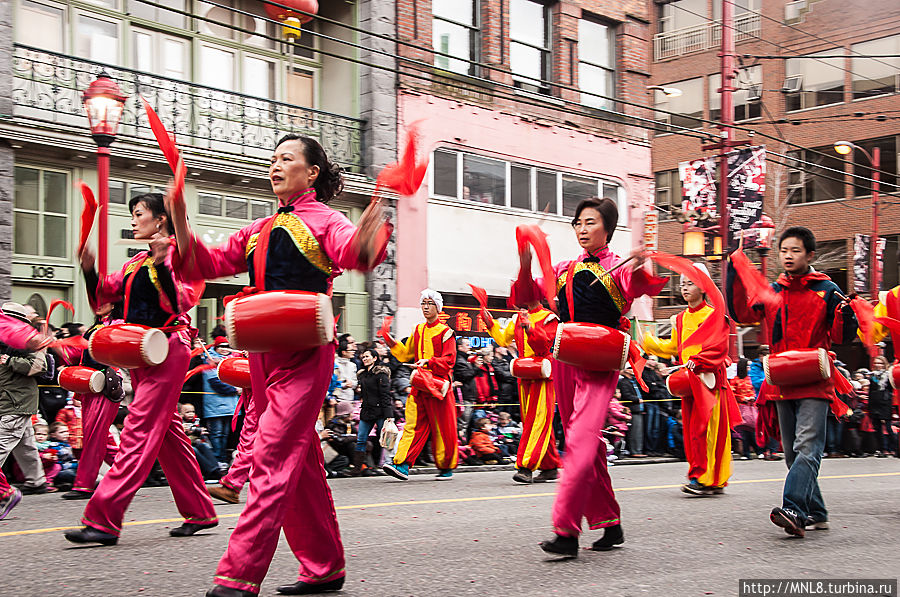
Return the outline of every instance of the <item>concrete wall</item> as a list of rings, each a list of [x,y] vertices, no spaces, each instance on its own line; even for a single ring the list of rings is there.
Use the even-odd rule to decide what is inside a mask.
[[[0,300],[8,300],[11,295],[11,271],[13,232],[12,226],[13,218],[13,194],[14,190],[13,173],[14,152],[6,139],[0,139]],[[0,118],[5,118],[12,114],[12,2],[0,2]]]

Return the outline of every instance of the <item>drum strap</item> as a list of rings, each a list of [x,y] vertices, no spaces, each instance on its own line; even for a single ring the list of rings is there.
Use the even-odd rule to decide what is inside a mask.
[[[569,322],[574,322],[574,291],[573,282],[574,272],[577,262],[573,260],[567,268],[565,286],[566,284],[566,295],[569,314]]]
[[[279,214],[286,213],[290,213],[294,211],[294,205],[290,204],[279,207],[276,214],[267,219],[257,238],[257,242],[254,252],[254,278],[253,283],[258,291],[265,291],[265,271],[269,240],[276,219]],[[314,188],[310,188],[292,197],[289,201],[293,201],[298,198],[311,194],[315,197],[315,192]]]

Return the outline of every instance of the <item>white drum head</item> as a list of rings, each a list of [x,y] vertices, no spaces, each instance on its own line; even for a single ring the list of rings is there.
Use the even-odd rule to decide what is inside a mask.
[[[818,351],[820,370],[822,373],[822,379],[829,379],[832,375],[832,368],[831,361],[825,349],[819,348]]]
[[[168,354],[168,339],[164,333],[158,329],[151,329],[144,336],[141,343],[141,356],[147,364],[153,366],[158,365],[165,361]]]
[[[91,376],[89,384],[92,393],[100,393],[105,387],[105,381],[106,383],[105,375],[100,371],[95,371]]]
[[[550,379],[552,372],[552,362],[548,359],[542,359],[541,368],[541,374],[544,379]]]
[[[329,296],[320,293],[316,296],[318,301],[317,308],[317,324],[319,328],[320,336],[323,345],[330,343],[334,340],[334,320],[332,302]]]
[[[233,317],[234,304],[239,299],[234,299],[225,304],[225,311],[223,321],[226,331],[226,335],[230,346],[240,348],[236,335]]]

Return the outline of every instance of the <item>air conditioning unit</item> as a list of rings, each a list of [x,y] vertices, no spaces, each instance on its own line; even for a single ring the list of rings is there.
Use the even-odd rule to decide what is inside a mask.
[[[785,78],[781,91],[786,94],[802,92],[803,86],[803,75],[794,75]]]
[[[761,100],[762,88],[762,84],[751,84],[748,88],[747,102],[756,102]]]

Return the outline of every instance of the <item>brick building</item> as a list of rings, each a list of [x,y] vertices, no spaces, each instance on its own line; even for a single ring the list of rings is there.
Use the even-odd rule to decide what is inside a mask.
[[[646,129],[624,121],[627,116],[651,117],[651,112],[621,104],[619,99],[646,105],[651,31],[649,4],[643,1],[421,0],[397,1],[398,63],[400,73],[397,99],[399,143],[407,127],[418,120],[421,143],[431,154],[431,167],[420,194],[398,206],[398,330],[405,330],[419,319],[419,291],[428,285],[444,293],[446,306],[470,305],[468,282],[485,287],[499,307],[518,266],[513,231],[518,224],[538,221],[549,235],[554,260],[579,253],[569,222],[579,200],[592,196],[607,196],[619,202],[620,225],[611,245],[621,255],[629,251],[641,229],[642,214],[652,203],[649,136]]]
[[[765,146],[769,154],[765,211],[775,220],[778,232],[795,223],[812,228],[819,242],[817,269],[827,272],[843,290],[853,287],[854,234],[870,234],[872,230],[871,173],[867,159],[859,150],[845,157],[837,154],[831,145],[840,139],[852,142],[870,151],[876,145],[881,148],[881,188],[896,195],[881,197],[879,235],[886,239],[883,266],[882,289],[898,284],[898,239],[900,235],[900,201],[896,179],[900,132],[898,93],[900,89],[900,57],[864,58],[860,56],[900,54],[900,4],[887,0],[873,0],[862,10],[847,10],[847,3],[836,0],[742,0],[735,3],[736,52],[740,58],[735,99],[737,127],[736,138]],[[654,5],[650,18],[654,33],[651,84],[681,89],[681,97],[669,97],[657,90],[654,105],[679,115],[657,114],[656,119],[716,135],[715,126],[697,119],[719,119],[720,58],[720,0],[683,0]],[[666,216],[666,210],[681,203],[678,163],[704,156],[698,139],[675,134],[657,134],[652,141],[657,206],[661,208],[660,243],[662,250],[681,253],[683,225]],[[655,319],[663,323],[682,303],[673,284],[668,295],[656,300]],[[751,355],[755,341],[754,331],[744,336]],[[778,271],[773,251],[769,258],[769,272]],[[859,351],[847,351],[844,357],[854,359]],[[800,54],[814,58],[789,58]]]

